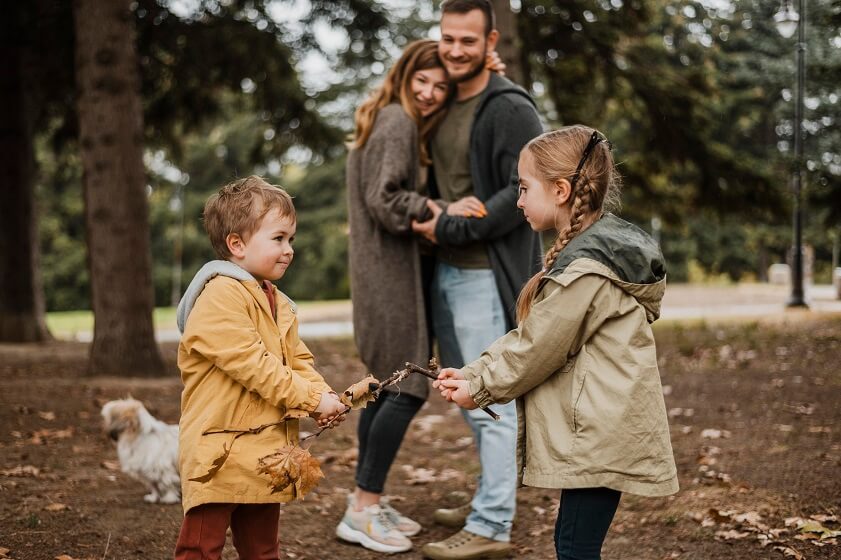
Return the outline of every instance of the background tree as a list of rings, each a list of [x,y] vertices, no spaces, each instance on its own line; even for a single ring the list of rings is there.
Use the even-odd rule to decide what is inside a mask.
[[[29,31],[38,17],[37,5],[33,3],[14,3],[8,7],[0,25],[0,66],[5,69],[0,75],[0,206],[3,210],[0,216],[0,295],[0,341],[21,342],[39,342],[50,338],[44,319],[45,310],[39,263],[36,211],[32,186],[35,180],[35,173],[33,141],[37,99],[32,93],[36,82],[33,70],[37,66],[38,38]]]
[[[134,375],[154,375],[163,373],[163,363],[155,340],[152,320],[153,302],[145,171],[143,161],[143,121],[130,0],[76,0],[74,5],[79,141],[84,186],[88,255],[90,265],[92,299],[95,321],[93,342],[90,353],[90,371],[99,374]]]

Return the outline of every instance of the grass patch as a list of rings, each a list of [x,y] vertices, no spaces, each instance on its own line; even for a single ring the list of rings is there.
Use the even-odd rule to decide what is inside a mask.
[[[94,324],[93,313],[90,309],[74,311],[51,312],[47,313],[46,320],[48,327],[52,334],[60,338],[74,338],[77,333],[88,332],[92,333]],[[175,307],[159,307],[154,309],[153,318],[155,330],[173,330],[177,328]],[[337,305],[342,300],[322,300],[318,301],[310,301],[296,302],[300,311],[311,310],[317,310]]]

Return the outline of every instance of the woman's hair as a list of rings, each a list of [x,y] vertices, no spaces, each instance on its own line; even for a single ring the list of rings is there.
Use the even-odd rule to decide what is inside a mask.
[[[570,225],[559,233],[543,259],[543,268],[526,283],[517,300],[517,317],[520,322],[528,315],[544,275],[552,268],[559,254],[580,232],[585,219],[593,215],[601,216],[604,212],[617,209],[619,205],[619,192],[620,178],[615,169],[610,144],[597,130],[581,125],[573,125],[543,134],[532,140],[523,148],[521,155],[527,152],[532,156],[535,170],[546,185],[552,185],[563,179],[568,180],[572,187]]]
[[[421,162],[427,166],[430,162],[427,147],[429,137],[446,113],[440,109],[427,118],[423,118],[415,105],[411,89],[412,77],[416,71],[444,67],[438,55],[437,42],[433,40],[419,40],[411,43],[406,47],[401,56],[389,71],[382,85],[374,91],[355,113],[355,130],[348,143],[348,148],[355,149],[363,147],[370,136],[378,110],[398,100],[405,112],[412,117],[419,129],[419,150]],[[453,95],[454,88],[448,84],[448,100]]]

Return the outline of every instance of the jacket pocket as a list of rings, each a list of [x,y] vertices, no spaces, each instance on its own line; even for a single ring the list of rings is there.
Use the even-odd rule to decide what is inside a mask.
[[[583,392],[584,386],[588,372],[588,355],[586,351],[586,347],[582,347],[578,355],[572,368],[573,382],[572,400],[573,404],[573,432],[577,435],[581,427],[581,421],[580,402]]]

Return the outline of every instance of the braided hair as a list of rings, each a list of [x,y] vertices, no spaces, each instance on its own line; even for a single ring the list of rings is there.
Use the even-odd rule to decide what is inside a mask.
[[[535,168],[545,184],[552,185],[561,180],[569,180],[571,187],[571,212],[568,226],[560,231],[543,258],[543,268],[528,281],[521,292],[517,302],[517,318],[520,323],[528,314],[541,285],[542,278],[553,266],[558,256],[581,231],[586,220],[594,215],[600,218],[603,213],[617,208],[619,200],[619,176],[615,170],[610,143],[597,130],[581,125],[573,125],[546,133],[530,141],[523,149],[523,153],[527,151],[532,156]]]

